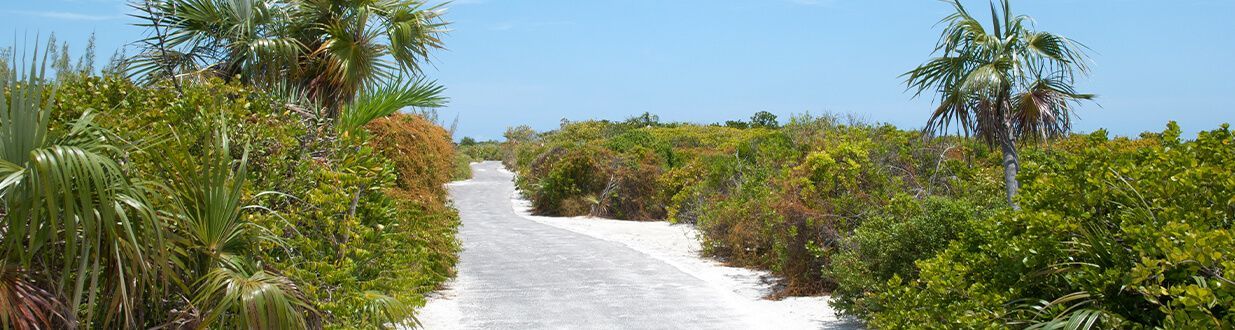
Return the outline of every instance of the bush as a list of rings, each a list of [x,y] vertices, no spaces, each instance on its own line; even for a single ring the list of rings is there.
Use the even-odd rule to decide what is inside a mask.
[[[532,201],[537,213],[553,215],[601,215],[634,220],[662,219],[698,225],[705,253],[733,264],[770,270],[786,279],[785,288],[778,295],[812,294],[830,291],[837,284],[833,276],[824,272],[836,252],[846,250],[849,234],[869,218],[883,216],[881,211],[896,195],[911,199],[960,192],[967,187],[957,178],[978,173],[954,158],[964,154],[947,139],[925,141],[915,132],[905,132],[886,125],[838,125],[833,117],[798,116],[781,129],[767,113],[758,115],[759,127],[739,129],[730,127],[653,123],[639,118],[625,122],[592,121],[566,123],[558,130],[537,135],[520,130],[509,135],[519,138],[505,143],[519,174],[520,187]]]
[[[458,153],[462,154],[475,161],[498,161],[502,160],[502,155],[499,143],[494,141],[485,141],[466,144],[460,143],[457,148]]]
[[[534,186],[531,197],[533,208],[537,213],[560,216],[574,216],[590,214],[593,206],[598,202],[599,195],[607,183],[606,175],[608,155],[607,151],[591,145],[571,145],[555,147],[543,154],[532,163],[529,178],[536,178],[535,181],[523,184],[523,186]]]
[[[260,205],[260,212],[248,212],[242,217],[278,239],[257,241],[246,256],[264,269],[287,277],[312,305],[326,328],[376,328],[411,316],[412,308],[424,303],[423,294],[434,289],[452,274],[457,246],[453,235],[459,223],[455,211],[446,207],[443,185],[454,159],[452,146],[443,129],[415,116],[399,116],[374,122],[367,136],[333,137],[285,108],[276,99],[243,86],[215,81],[182,85],[182,95],[170,86],[140,87],[121,77],[87,77],[66,81],[55,97],[57,123],[93,109],[97,122],[140,151],[127,154],[126,164],[137,176],[157,181],[175,180],[161,163],[198,161],[221,128],[231,133],[231,158],[239,159],[248,145],[249,179],[243,189],[243,202]],[[150,311],[187,310],[182,299],[168,298],[161,307],[150,306]],[[290,196],[259,194],[264,191],[278,191]],[[180,317],[168,311],[166,317]]]
[[[417,115],[397,114],[376,120],[366,126],[371,135],[368,142],[373,148],[381,151],[382,155],[394,162],[399,180],[396,186],[399,193],[412,200],[430,204],[444,204],[446,192],[444,184],[450,181],[456,160],[454,146],[450,141],[449,134],[445,129]]]
[[[798,116],[779,129],[595,121],[566,123],[559,130],[538,134],[523,133],[503,146],[518,171],[520,186],[542,213],[565,215],[595,214],[597,209],[609,210],[609,215],[629,219],[662,215],[671,221],[697,224],[705,253],[732,264],[769,270],[785,279],[780,295],[830,293],[841,311],[864,318],[874,327],[972,328],[1055,327],[1072,321],[1107,328],[1222,328],[1231,326],[1233,304],[1231,219],[1235,209],[1234,141],[1228,127],[1200,134],[1195,141],[1180,141],[1178,127],[1132,139],[1109,139],[1104,132],[1070,137],[1052,144],[1022,146],[1020,211],[1012,211],[1002,200],[998,156],[973,141],[951,137],[930,139],[886,125],[841,124],[835,116]]]
[[[1235,292],[1231,282],[1234,245],[1230,218],[1235,209],[1235,173],[1229,165],[1235,158],[1235,138],[1226,125],[1217,130],[1201,133],[1195,141],[1180,142],[1178,128],[1172,123],[1167,131],[1138,140],[1108,139],[1103,132],[1071,139],[1050,150],[1027,153],[1020,212],[1000,212],[991,217],[970,222],[974,234],[961,236],[936,257],[919,261],[920,279],[894,278],[870,299],[872,325],[883,328],[911,324],[929,327],[1061,326],[1070,321],[1105,328],[1227,328],[1234,320]]]
[[[837,281],[837,287],[832,292],[832,305],[850,315],[867,316],[878,306],[868,306],[866,297],[879,289],[892,278],[911,279],[918,277],[917,260],[932,258],[952,241],[960,237],[968,236],[971,230],[970,222],[984,218],[989,209],[980,207],[964,200],[940,197],[930,197],[924,200],[918,200],[902,194],[876,216],[868,218],[845,242],[825,274]]]
[[[472,178],[472,172],[470,167],[470,163],[484,161],[499,161],[503,160],[503,155],[501,146],[498,142],[492,141],[477,142],[473,139],[465,137],[456,147],[454,166],[451,177],[455,180],[466,180]]]

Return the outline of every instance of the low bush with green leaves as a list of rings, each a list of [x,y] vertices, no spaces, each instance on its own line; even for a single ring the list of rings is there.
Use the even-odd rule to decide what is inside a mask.
[[[501,161],[503,157],[500,143],[495,141],[477,141],[469,137],[464,137],[456,146],[456,156],[454,168],[452,172],[452,178],[456,180],[463,180],[470,179],[472,175],[470,167],[470,163],[485,161]]]
[[[414,323],[414,308],[424,303],[423,295],[452,275],[458,245],[453,236],[459,222],[455,211],[445,206],[444,184],[455,154],[445,130],[423,119],[406,116],[376,121],[410,123],[405,125],[375,125],[351,135],[334,136],[310,119],[288,109],[276,98],[241,85],[210,81],[173,86],[169,83],[142,87],[121,76],[95,77],[82,75],[51,82],[37,78],[5,80],[6,114],[39,122],[32,125],[2,125],[12,141],[31,141],[36,144],[6,146],[9,179],[33,171],[20,169],[31,154],[50,152],[47,157],[67,170],[96,168],[101,176],[38,176],[42,178],[78,178],[83,182],[4,181],[6,205],[55,205],[51,208],[5,208],[5,218],[24,217],[34,225],[4,228],[10,234],[0,239],[7,248],[1,286],[12,295],[4,296],[3,323],[10,326],[65,327],[344,328],[368,328]],[[97,227],[109,237],[22,230],[66,214],[87,211],[110,225],[100,227],[87,217],[73,226]],[[32,185],[99,195],[57,204],[31,203],[46,198],[20,193]],[[45,254],[45,248],[67,252],[58,258],[22,258],[19,251]],[[63,273],[71,291],[42,280]],[[41,250],[24,245],[40,241],[7,237],[44,237]],[[40,270],[67,267],[78,271],[44,273]],[[91,255],[108,259],[88,263]],[[97,184],[107,189],[84,190]],[[421,148],[405,154],[406,147]],[[69,163],[57,157],[74,157]]]
[[[871,125],[858,122],[845,125],[836,116],[797,116],[782,126],[765,112],[752,120],[759,125],[729,126],[655,122],[650,114],[622,122],[594,121],[567,123],[558,130],[535,135],[510,134],[521,138],[505,142],[504,149],[513,154],[521,190],[530,198],[535,211],[552,215],[592,215],[637,220],[666,219],[673,222],[694,223],[700,231],[705,253],[729,263],[770,270],[786,279],[785,288],[778,295],[814,294],[835,289],[836,278],[825,271],[836,252],[849,250],[851,233],[870,218],[887,217],[885,209],[898,198],[908,200],[930,196],[950,196],[966,191],[961,179],[981,172],[967,169],[958,155],[968,155],[966,145],[954,139],[925,140],[916,132],[905,132],[886,125]]]
[[[1231,258],[1231,213],[1235,212],[1234,141],[1227,125],[1185,142],[1174,123],[1164,133],[1147,133],[1138,138],[1108,138],[1103,131],[1042,144],[1022,145],[1020,211],[1004,202],[999,156],[976,141],[952,137],[931,138],[885,125],[844,123],[836,116],[799,116],[776,128],[765,127],[651,123],[637,118],[624,122],[593,121],[566,123],[558,130],[536,134],[514,129],[502,147],[519,174],[519,185],[540,213],[564,215],[586,214],[644,220],[621,212],[596,213],[596,209],[631,209],[633,204],[655,209],[669,221],[696,224],[706,254],[732,264],[769,270],[785,279],[780,295],[829,293],[840,311],[859,317],[880,328],[1078,328],[1223,328],[1232,325]],[[642,182],[634,188],[612,182]]]
[[[879,327],[978,328],[993,327],[1054,328],[1227,328],[1235,324],[1232,255],[1232,215],[1235,210],[1235,172],[1230,165],[1235,159],[1235,137],[1227,126],[1199,134],[1195,140],[1183,141],[1174,123],[1162,134],[1144,134],[1141,139],[1109,138],[1102,131],[1074,138],[1026,155],[1021,211],[1002,210],[990,216],[969,220],[967,233],[956,238],[936,256],[918,260],[919,277],[895,276],[863,299],[872,325]]]

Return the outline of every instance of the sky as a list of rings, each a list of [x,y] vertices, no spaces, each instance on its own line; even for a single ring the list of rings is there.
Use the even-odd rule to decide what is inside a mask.
[[[934,25],[952,9],[946,3],[929,0],[455,0],[445,16],[454,23],[445,41],[449,50],[437,52],[426,74],[448,87],[449,107],[440,111],[444,123],[458,117],[456,138],[499,139],[506,127],[526,124],[541,130],[557,128],[561,120],[623,119],[650,111],[665,121],[708,123],[747,118],[757,111],[769,111],[784,118],[800,112],[854,114],[872,121],[891,123],[906,129],[920,128],[933,108],[931,95],[914,98],[899,75],[929,59],[941,28]],[[1121,136],[1162,130],[1170,119],[1177,121],[1188,134],[1217,128],[1221,123],[1235,121],[1235,19],[1235,0],[1022,0],[1013,2],[1013,11],[1034,17],[1038,29],[1068,36],[1089,46],[1093,71],[1077,84],[1080,91],[1099,95],[1096,102],[1081,105],[1074,128],[1082,133],[1102,128]],[[53,33],[73,45],[84,45],[91,32],[97,33],[100,64],[115,50],[143,37],[123,0],[0,0],[0,33],[12,33],[12,44]],[[986,0],[961,0],[976,14],[987,13]]]

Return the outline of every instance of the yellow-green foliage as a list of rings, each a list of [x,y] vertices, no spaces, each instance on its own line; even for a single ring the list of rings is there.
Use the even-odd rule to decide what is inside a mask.
[[[455,211],[444,206],[443,184],[454,157],[451,145],[443,129],[418,118],[401,117],[374,124],[371,136],[332,137],[274,99],[245,87],[217,82],[184,84],[180,95],[169,85],[139,87],[121,77],[89,77],[68,81],[56,96],[57,116],[70,118],[89,108],[97,113],[97,122],[140,149],[127,160],[138,176],[157,182],[168,179],[159,164],[166,159],[194,159],[204,152],[198,148],[218,129],[211,118],[223,117],[234,141],[232,155],[238,160],[243,147],[249,144],[250,179],[244,189],[245,203],[262,206],[244,214],[245,221],[273,234],[278,240],[263,241],[248,255],[268,270],[287,276],[312,304],[325,328],[374,328],[409,315],[412,307],[423,304],[423,294],[434,289],[451,274],[458,247],[453,235],[458,222]],[[151,306],[147,314],[178,318],[170,309],[187,310],[183,299],[169,296],[164,306]],[[259,196],[264,190],[283,193]]]
[[[882,328],[1057,328],[1080,324],[1105,328],[1230,328],[1235,320],[1233,217],[1235,203],[1235,137],[1227,126],[1200,134],[1195,141],[1180,141],[1178,127],[1132,139],[1108,139],[1104,132],[1074,136],[1047,144],[1021,146],[1023,165],[1019,212],[1003,203],[998,156],[974,141],[952,137],[926,139],[917,131],[903,131],[887,125],[840,124],[837,118],[801,116],[778,128],[747,128],[657,123],[644,120],[566,123],[560,130],[533,135],[516,129],[502,148],[519,172],[519,185],[542,214],[590,214],[640,220],[622,212],[599,213],[596,209],[650,209],[672,221],[697,224],[705,253],[733,264],[770,270],[786,279],[784,294],[831,293],[836,307]]]
[[[1173,124],[1163,134],[1146,134],[1140,140],[1108,139],[1104,132],[1070,139],[1046,150],[1026,153],[1021,212],[1006,211],[969,221],[970,233],[959,237],[937,256],[918,261],[920,278],[895,277],[865,299],[873,326],[881,327],[964,328],[1018,326],[1064,326],[1070,321],[1102,328],[1220,329],[1235,326],[1235,287],[1231,281],[1235,273],[1235,243],[1231,220],[1235,210],[1235,137],[1227,126],[1200,134],[1195,141],[1180,141],[1178,127]]]
[[[470,168],[470,163],[484,161],[499,161],[503,160],[502,151],[499,143],[494,141],[477,142],[469,138],[465,138],[456,147],[456,155],[454,167],[452,174],[453,180],[465,180],[471,178],[472,174]]]
[[[950,157],[943,152],[959,146],[949,139],[925,141],[915,132],[906,132],[887,126],[837,124],[835,118],[801,116],[782,128],[767,124],[752,128],[656,123],[638,119],[624,122],[590,121],[565,124],[561,129],[505,144],[514,151],[520,186],[540,213],[560,215],[590,214],[637,220],[657,219],[698,224],[706,253],[734,264],[771,270],[787,279],[785,294],[809,294],[834,289],[836,281],[822,272],[835,252],[846,248],[850,233],[864,221],[879,214],[894,196],[921,197],[960,191],[954,182],[973,171],[955,171],[960,166],[959,149]]]

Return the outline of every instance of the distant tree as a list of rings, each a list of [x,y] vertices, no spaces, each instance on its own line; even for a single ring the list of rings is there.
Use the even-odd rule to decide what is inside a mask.
[[[627,124],[638,126],[658,126],[660,122],[659,116],[652,114],[648,112],[644,112],[644,113],[638,116],[628,118],[626,121]]]
[[[741,129],[745,129],[750,128],[750,124],[746,122],[738,120],[729,120],[725,122],[723,126],[733,128]]]
[[[779,124],[777,120],[777,116],[769,112],[765,111],[761,111],[756,113],[751,117],[750,122],[750,127],[755,128],[779,128]]]
[[[926,92],[935,94],[940,103],[929,118],[925,131],[946,134],[951,126],[967,135],[974,135],[990,146],[999,146],[1002,152],[1007,203],[1018,209],[1014,199],[1020,185],[1016,178],[1020,166],[1016,145],[1018,140],[1041,140],[1062,136],[1070,131],[1074,105],[1083,100],[1091,100],[1094,95],[1077,93],[1073,86],[1077,75],[1087,73],[1086,58],[1081,45],[1063,36],[1033,30],[1032,19],[1026,16],[1013,16],[1008,0],[1001,0],[998,7],[991,3],[993,25],[989,31],[963,7],[959,1],[952,0],[955,12],[941,20],[946,27],[934,52],[941,55],[906,73],[908,87],[918,90],[916,96]]]
[[[537,134],[536,131],[529,126],[525,125],[514,127],[509,127],[503,135],[507,142],[524,142],[533,140]]]
[[[463,137],[458,145],[463,146],[469,146],[476,145],[477,141],[474,139],[470,137]]]

